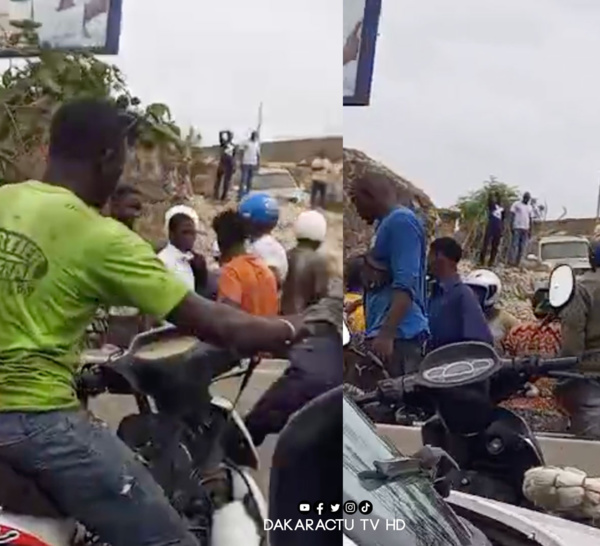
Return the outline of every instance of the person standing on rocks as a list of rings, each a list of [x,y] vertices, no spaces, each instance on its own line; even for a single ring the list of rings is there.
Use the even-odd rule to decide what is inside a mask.
[[[487,258],[488,248],[490,249],[490,253],[488,265],[492,267],[495,263],[499,247],[503,233],[505,213],[504,209],[501,205],[501,196],[496,192],[489,194],[487,209],[487,223],[480,255],[480,264],[484,266]]]
[[[259,168],[260,164],[260,145],[258,131],[253,131],[248,142],[243,145],[242,150],[241,176],[238,194],[238,201],[241,201],[242,198],[252,190],[252,183],[253,177]]]
[[[533,208],[531,204],[531,196],[529,192],[525,192],[521,200],[514,203],[511,208],[511,219],[512,235],[509,259],[509,265],[519,267],[521,262],[531,235],[531,231],[533,215]]]
[[[382,360],[391,375],[396,377],[417,371],[429,331],[425,308],[426,304],[425,284],[426,278],[426,235],[424,227],[414,212],[398,203],[397,189],[392,181],[380,176],[363,177],[354,180],[350,188],[350,197],[360,217],[371,225],[376,225],[372,246],[365,259],[365,269],[363,277],[365,284],[365,301],[366,337],[370,342],[373,350]]]
[[[333,166],[331,162],[326,156],[325,152],[321,151],[313,161],[311,165],[312,175],[311,200],[311,207],[314,208],[318,206],[325,208],[327,197],[327,191],[329,182],[333,172]]]
[[[578,278],[573,298],[560,314],[560,318],[563,338],[561,356],[580,356],[585,353],[590,353],[580,364],[580,371],[585,374],[596,375],[600,372],[600,243],[596,242],[590,246],[590,262],[592,269]],[[568,379],[557,386],[557,396],[571,417],[571,430],[575,435],[596,440],[600,439],[600,383],[591,377],[583,379]]]
[[[220,151],[219,164],[217,170],[213,196],[215,200],[225,201],[228,195],[235,167],[235,158],[236,148],[233,142],[233,134],[229,131],[222,131],[220,135]]]

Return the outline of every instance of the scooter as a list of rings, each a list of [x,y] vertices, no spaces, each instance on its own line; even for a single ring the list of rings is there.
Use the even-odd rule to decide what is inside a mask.
[[[421,433],[423,444],[442,448],[456,461],[460,469],[449,478],[453,489],[519,506],[530,507],[522,492],[524,474],[528,469],[546,464],[536,438],[525,421],[508,409],[496,407],[498,403],[532,378],[572,369],[579,361],[578,357],[547,359],[527,358],[502,361],[492,347],[482,343],[471,342],[450,345],[429,353],[422,363],[419,373],[392,380],[381,381],[377,390],[355,397],[355,401],[369,414],[369,405],[383,405],[393,409],[406,403],[418,405],[422,399],[429,401],[436,408],[436,414],[422,425]]]
[[[84,365],[76,381],[78,395],[84,406],[91,397],[106,393],[135,396],[139,412],[122,418],[117,433],[147,466],[173,505],[202,544],[214,546],[266,546],[264,521],[267,517],[266,502],[250,472],[259,468],[259,457],[244,423],[235,410],[235,406],[258,361],[252,360],[245,371],[228,373],[241,363],[240,355],[205,344],[192,337],[181,336],[174,328],[167,326],[138,335],[127,350],[108,354],[97,351],[86,353]],[[0,461],[0,483],[13,489],[2,496],[9,500],[0,511],[0,543],[28,546],[90,546],[98,543],[98,539],[59,511],[52,502],[28,477],[19,475]],[[209,394],[209,387],[215,380],[244,376],[235,403]]]

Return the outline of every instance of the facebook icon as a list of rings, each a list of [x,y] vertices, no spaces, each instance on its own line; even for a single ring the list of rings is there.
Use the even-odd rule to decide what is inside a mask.
[[[316,510],[319,515],[321,515],[323,511],[324,507],[324,505],[321,501],[316,507]]]

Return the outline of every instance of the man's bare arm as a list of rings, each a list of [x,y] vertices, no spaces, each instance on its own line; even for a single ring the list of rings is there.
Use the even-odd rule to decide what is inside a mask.
[[[245,353],[251,353],[262,351],[278,350],[291,340],[293,332],[289,325],[280,319],[264,318],[251,315],[224,303],[210,301],[194,293],[189,293],[179,305],[166,317],[169,322],[176,325],[180,330],[212,343],[225,347],[233,347]]]

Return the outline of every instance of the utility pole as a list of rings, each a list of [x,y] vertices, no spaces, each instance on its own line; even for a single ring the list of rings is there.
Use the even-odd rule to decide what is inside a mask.
[[[257,126],[256,130],[259,135],[259,139],[262,126],[263,118],[263,103],[261,102],[259,106],[258,113],[258,117]]]

